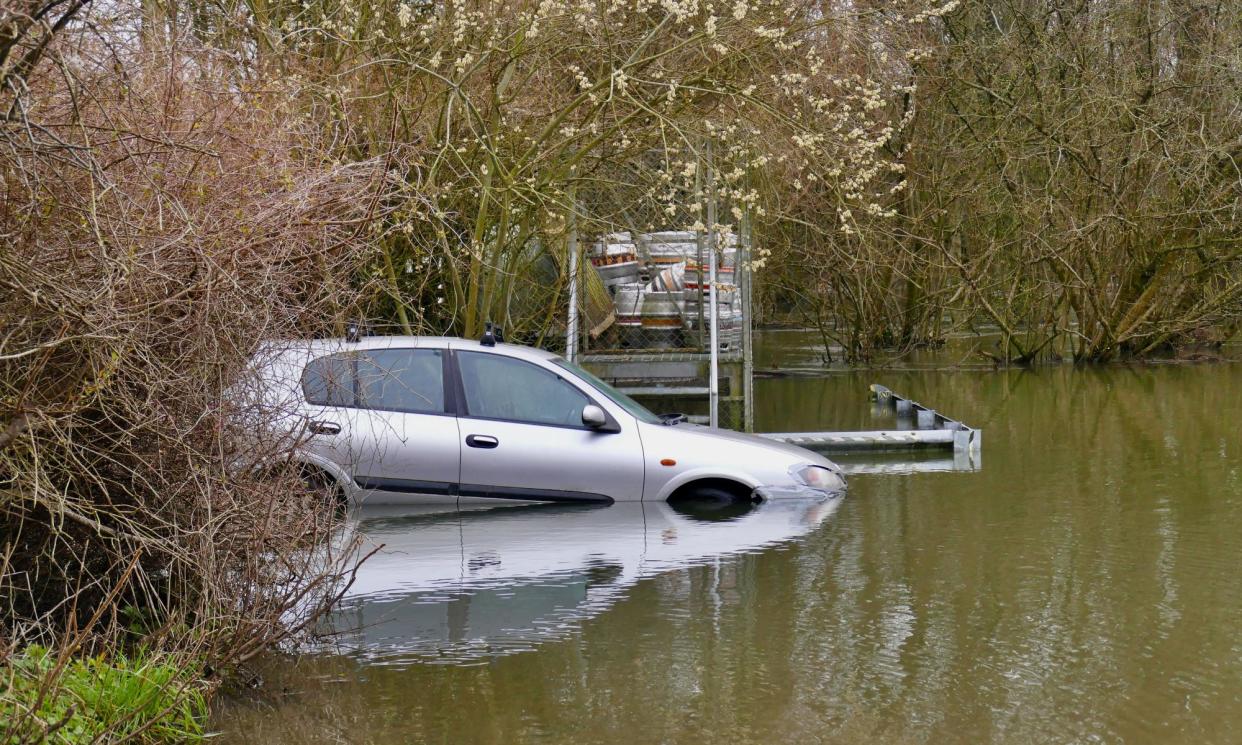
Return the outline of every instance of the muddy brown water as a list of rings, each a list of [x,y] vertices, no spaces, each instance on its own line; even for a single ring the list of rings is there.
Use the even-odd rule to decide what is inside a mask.
[[[351,527],[386,547],[332,622],[342,632],[333,649],[266,660],[259,693],[219,699],[212,723],[222,743],[645,743],[896,742],[939,743],[1231,743],[1242,736],[1242,363],[1223,363],[1021,371],[905,369],[758,380],[756,426],[779,431],[871,427],[866,385],[877,381],[984,429],[982,469],[972,472],[919,472],[935,456],[842,459],[856,466],[883,465],[886,473],[852,475],[845,498],[712,520],[651,505],[519,510],[460,515],[365,513]],[[769,365],[798,366],[802,337],[769,339]]]

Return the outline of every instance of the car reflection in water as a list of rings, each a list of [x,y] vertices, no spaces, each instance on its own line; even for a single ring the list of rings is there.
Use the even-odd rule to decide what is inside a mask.
[[[378,664],[428,663],[467,664],[535,648],[536,644],[570,634],[580,622],[603,612],[642,578],[788,542],[813,530],[838,508],[840,496],[814,500],[772,500],[743,509],[718,510],[713,504],[621,503],[608,506],[529,505],[456,512],[414,512],[412,508],[362,508],[351,515],[349,529],[362,534],[364,552],[383,545],[362,567],[336,613],[327,621],[336,650]]]

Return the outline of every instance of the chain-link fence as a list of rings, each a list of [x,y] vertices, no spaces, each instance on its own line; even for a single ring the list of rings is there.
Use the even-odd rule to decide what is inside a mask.
[[[598,281],[605,289],[612,304],[612,322],[584,334],[580,348],[583,353],[630,351],[679,351],[704,353],[710,349],[710,317],[711,251],[716,254],[716,292],[717,348],[723,357],[740,355],[742,343],[743,307],[738,274],[743,268],[736,234],[731,234],[715,248],[706,234],[689,231],[668,231],[640,234],[625,232],[603,235],[585,249],[590,272],[596,275],[586,282]]]
[[[749,339],[749,247],[746,234],[713,235],[705,231],[666,230],[647,233],[617,232],[603,234],[583,243],[577,279],[581,292],[575,293],[583,323],[577,324],[576,357],[595,372],[658,411],[677,411],[708,422],[711,408],[712,290],[714,283],[715,299],[718,424],[735,429],[749,429],[748,343]]]

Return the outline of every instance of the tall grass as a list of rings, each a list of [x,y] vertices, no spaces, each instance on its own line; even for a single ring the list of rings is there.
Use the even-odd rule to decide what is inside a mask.
[[[146,742],[194,742],[202,739],[207,707],[195,664],[141,650],[130,656],[67,658],[34,644],[12,658],[0,671],[0,721],[6,722],[6,742],[34,742],[89,743],[101,739]]]

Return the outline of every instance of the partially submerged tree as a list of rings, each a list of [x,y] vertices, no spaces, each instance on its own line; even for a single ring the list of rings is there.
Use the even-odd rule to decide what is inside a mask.
[[[1242,309],[1242,216],[1238,208],[1242,130],[1238,93],[1242,80],[1236,52],[1242,37],[1242,10],[1230,3],[1096,1],[1087,3],[1013,1],[972,5],[944,20],[944,52],[924,68],[925,103],[913,148],[919,163],[911,182],[932,218],[920,226],[919,237],[962,288],[961,308],[999,327],[1003,338],[995,354],[1005,361],[1028,362],[1050,353],[1070,353],[1075,359],[1101,361],[1146,354],[1185,342],[1222,340],[1234,334]]]

